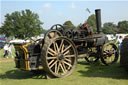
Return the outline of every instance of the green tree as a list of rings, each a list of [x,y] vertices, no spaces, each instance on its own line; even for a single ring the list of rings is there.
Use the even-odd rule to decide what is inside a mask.
[[[77,28],[73,25],[75,24],[71,24],[73,23],[69,20],[70,21],[65,21],[63,25],[66,29],[75,29]]]
[[[125,20],[123,21],[118,22],[119,33],[128,33],[128,21]]]
[[[91,14],[85,22],[85,24],[90,24],[88,25],[92,26],[93,31],[96,32],[96,18],[95,14],[92,14],[92,16]]]
[[[24,10],[26,11],[22,10],[21,12],[17,11],[14,12],[10,14],[6,14],[5,16],[5,20],[3,26],[1,28],[1,33],[5,35],[6,37],[13,36],[16,38],[22,39],[29,38],[33,36],[35,36],[41,34],[43,32],[43,28],[40,26],[43,24],[39,19],[39,18],[38,14],[34,13],[28,9]]]
[[[111,22],[106,22],[108,23],[104,23],[103,26],[103,32],[106,34],[114,34],[118,32],[118,29],[116,25]]]

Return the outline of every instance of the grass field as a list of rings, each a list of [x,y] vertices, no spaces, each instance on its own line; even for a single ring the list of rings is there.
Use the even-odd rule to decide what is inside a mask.
[[[0,63],[0,85],[128,85],[128,73],[122,68],[118,66],[120,66],[118,62],[117,64],[110,66],[105,66],[103,65],[99,62],[95,64],[88,64],[84,59],[80,59],[78,62],[77,66],[71,75],[63,78],[45,79],[43,75],[36,75],[30,72],[22,71],[16,68],[15,67],[15,63],[13,62],[4,62]],[[0,50],[0,60],[3,59],[3,50]],[[9,57],[11,58],[10,55]]]
[[[0,59],[3,58],[3,49],[1,49],[0,52]]]
[[[0,85],[128,85],[128,74],[124,69],[119,67],[119,64],[117,64],[110,66],[105,66],[98,63],[96,64],[90,64],[90,65],[86,63],[84,59],[80,59],[76,68],[71,75],[63,78],[59,78],[49,79],[44,79],[44,76],[40,75],[34,75],[33,73],[29,72],[22,71],[18,69],[15,68],[15,66],[14,62],[2,63],[0,63]]]

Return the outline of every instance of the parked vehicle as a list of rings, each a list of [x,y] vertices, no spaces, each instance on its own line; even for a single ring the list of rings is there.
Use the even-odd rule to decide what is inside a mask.
[[[0,38],[0,49],[2,49],[3,48],[5,44],[8,40],[4,38]]]
[[[29,43],[23,42],[25,43],[14,43],[14,44],[16,51],[16,58],[15,56],[16,67],[23,70],[27,70],[37,72],[35,71],[43,70],[46,72],[47,76],[54,77],[62,77],[70,75],[75,68],[77,63],[77,59],[83,57],[81,58],[85,58],[88,62],[97,62],[100,58],[104,65],[110,65],[114,63],[118,60],[118,51],[116,45],[112,43],[109,43],[108,38],[102,33],[101,24],[101,16],[99,8],[97,11],[96,9],[96,15],[97,31],[98,32],[94,33],[93,32],[89,25],[83,24],[78,30],[72,29],[65,29],[62,25],[58,24],[52,26],[50,30],[45,34],[44,39],[40,39],[33,41]]]

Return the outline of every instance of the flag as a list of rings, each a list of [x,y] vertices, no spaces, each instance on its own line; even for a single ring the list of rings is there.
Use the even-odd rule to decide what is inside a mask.
[[[91,13],[89,9],[87,8],[86,7],[86,11],[90,13]]]

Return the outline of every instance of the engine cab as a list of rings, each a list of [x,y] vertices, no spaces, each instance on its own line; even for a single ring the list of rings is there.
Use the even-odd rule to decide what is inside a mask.
[[[40,53],[41,48],[42,44],[42,41],[40,41],[32,43],[28,42],[18,42],[14,43],[16,57],[15,58],[16,68],[18,68],[22,70],[30,70],[28,71],[37,70],[42,70],[43,68],[41,64]]]

